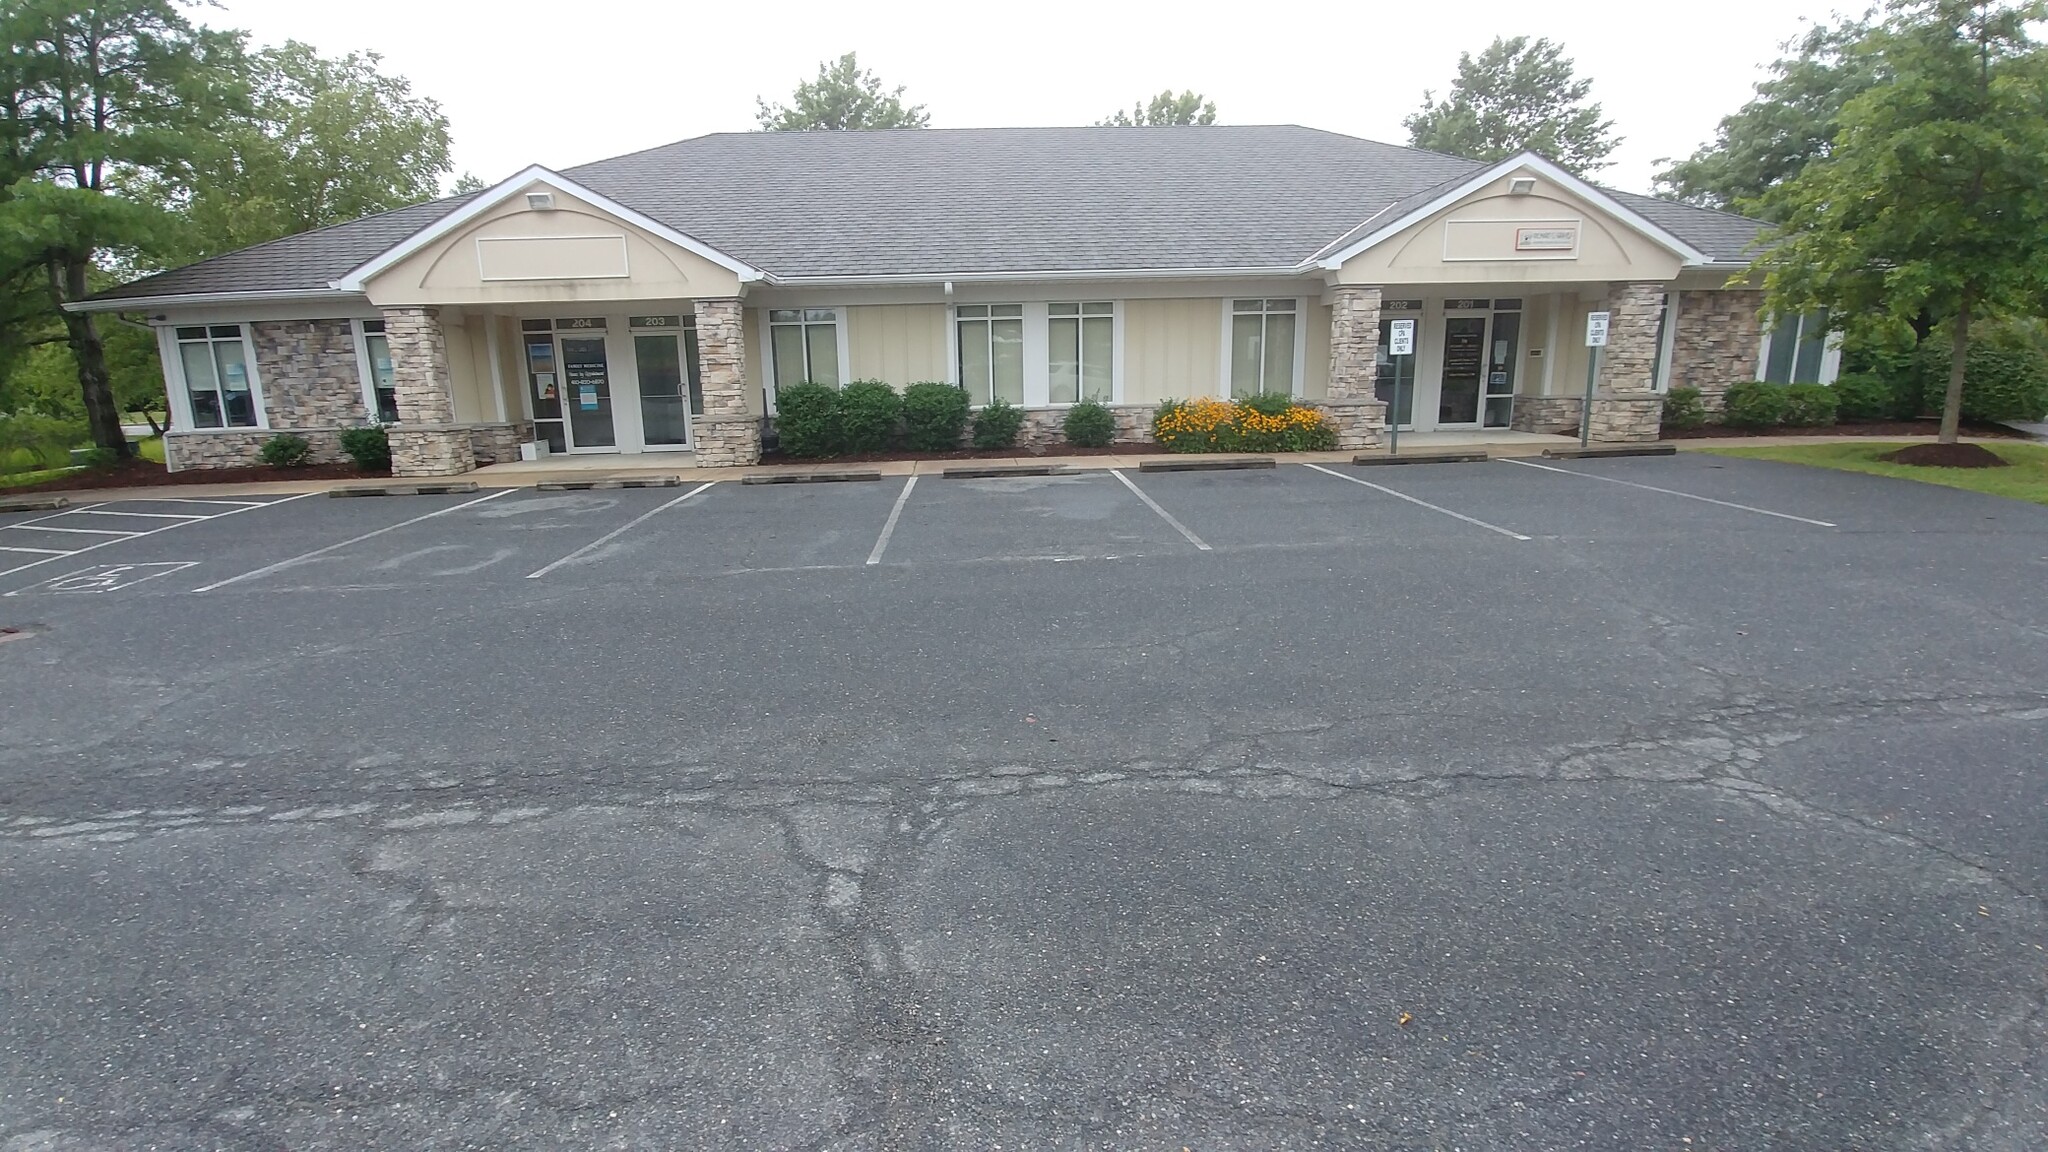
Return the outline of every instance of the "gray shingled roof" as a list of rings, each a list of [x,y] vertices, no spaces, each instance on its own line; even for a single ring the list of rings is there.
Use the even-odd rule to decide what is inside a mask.
[[[927,275],[984,272],[1293,268],[1390,206],[1402,212],[1484,167],[1474,161],[1295,126],[1212,126],[1167,128],[1042,128],[714,134],[569,169],[564,176],[772,275],[783,277]],[[316,291],[465,201],[456,196],[260,245],[113,289],[102,300],[198,293]],[[1631,194],[1613,195],[1716,259],[1739,259],[1761,226],[1739,217]]]

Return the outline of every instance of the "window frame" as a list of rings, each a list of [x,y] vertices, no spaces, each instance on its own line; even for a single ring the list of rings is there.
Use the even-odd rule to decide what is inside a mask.
[[[836,305],[790,305],[764,306],[760,310],[761,341],[763,352],[763,398],[765,411],[773,415],[777,409],[778,379],[774,330],[778,326],[805,329],[802,342],[805,349],[804,381],[809,381],[810,344],[807,329],[827,322],[809,320],[809,312],[829,311],[834,315],[831,323],[835,330],[835,343],[840,379],[833,387],[842,388],[851,380],[848,329],[848,306]],[[804,320],[796,323],[774,321],[773,314],[785,311],[798,311],[806,314]]]
[[[1663,304],[1660,310],[1659,337],[1653,360],[1652,390],[1659,393],[1667,393],[1671,383],[1676,335],[1680,320],[1682,292],[1672,287],[1663,294]]]
[[[386,424],[380,417],[376,401],[374,368],[368,342],[371,335],[384,335],[388,352],[390,338],[381,318],[358,318],[351,321],[362,398],[366,418],[373,423]],[[394,411],[398,410],[394,369]],[[367,326],[372,324],[379,325],[377,333],[370,332]],[[402,421],[396,417],[389,424],[396,424]]]
[[[1045,358],[1044,306],[1013,300],[995,301],[955,301],[948,306],[947,349],[948,365],[947,382],[965,391],[965,383],[961,369],[961,353],[960,326],[963,320],[988,322],[992,340],[994,319],[1017,320],[1020,324],[1020,386],[1018,407],[1043,406],[1046,393],[1043,366],[1036,363]],[[988,315],[962,317],[959,310],[963,308],[989,309]],[[1017,308],[1017,315],[997,317],[992,313],[995,308]],[[970,410],[978,410],[983,405],[975,404],[970,395]],[[993,399],[994,387],[991,375],[991,393]],[[1038,324],[1034,330],[1034,311]]]
[[[1042,342],[1045,376],[1041,383],[1040,406],[1065,409],[1084,401],[1085,388],[1077,377],[1077,399],[1068,403],[1050,400],[1051,358],[1050,332],[1053,319],[1074,319],[1082,324],[1081,334],[1085,337],[1085,322],[1090,319],[1106,318],[1103,312],[1086,312],[1087,307],[1107,305],[1110,309],[1106,316],[1111,326],[1110,375],[1111,399],[1096,402],[1109,405],[1122,404],[1124,392],[1123,370],[1124,352],[1124,311],[1122,299],[1097,299],[1050,300],[1041,307],[1045,330]],[[1050,312],[1053,307],[1075,307],[1076,313],[1056,317]],[[1032,397],[1031,374],[1027,367],[1025,393],[1028,402]],[[1084,379],[1086,359],[1077,362]],[[1027,306],[1027,331],[1031,309]],[[1027,335],[1027,352],[1031,343]],[[1085,338],[1080,342],[1085,349]]]
[[[1303,388],[1305,383],[1307,335],[1310,301],[1305,297],[1261,296],[1237,295],[1224,298],[1221,302],[1221,343],[1218,384],[1219,399],[1229,401],[1235,396],[1232,374],[1234,343],[1234,318],[1240,315],[1258,315],[1262,317],[1287,313],[1273,311],[1269,306],[1273,301],[1292,300],[1294,307],[1292,314],[1295,320],[1291,366],[1292,381],[1288,394],[1297,400],[1303,399]],[[1237,301],[1258,299],[1262,305],[1258,312],[1240,312],[1236,307]],[[1264,375],[1265,357],[1261,355],[1260,391],[1266,391]],[[1265,338],[1265,327],[1262,322],[1262,345]]]
[[[157,330],[160,361],[163,367],[173,431],[185,433],[244,433],[269,430],[270,425],[253,336],[253,323],[246,321],[225,320],[187,321],[162,324]],[[228,425],[202,428],[196,425],[181,349],[182,344],[201,341],[181,339],[176,332],[181,328],[204,327],[210,332],[205,341],[212,356],[212,345],[229,337],[211,335],[212,328],[232,325],[238,329],[249,379],[252,410],[256,420],[255,425]]]
[[[1821,356],[1813,383],[1832,385],[1838,377],[1841,352],[1841,333],[1829,329],[1824,336]],[[1759,315],[1760,335],[1755,380],[1768,382],[1768,372],[1777,324],[1775,316],[1766,312]],[[1793,379],[1782,383],[1797,383],[1797,344],[1805,340],[1808,320],[1820,314],[1818,310],[1799,314],[1794,337],[1795,347],[1790,375]]]

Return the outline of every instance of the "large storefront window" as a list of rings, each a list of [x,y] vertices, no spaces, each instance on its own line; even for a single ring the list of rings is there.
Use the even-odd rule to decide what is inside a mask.
[[[838,387],[842,382],[838,351],[838,310],[830,308],[774,309],[769,312],[770,342],[774,385],[779,389],[806,382]]]
[[[1297,336],[1297,302],[1292,299],[1239,299],[1232,302],[1230,373],[1231,397],[1240,399],[1264,392],[1295,394],[1294,366]]]
[[[1049,403],[1069,404],[1084,400],[1107,404],[1113,400],[1114,356],[1114,304],[1109,302],[1055,304],[1048,305],[1049,369]]]
[[[195,428],[258,427],[259,423],[241,327],[235,324],[176,328],[178,351]]]
[[[996,398],[1015,405],[1023,402],[1023,305],[1005,305],[960,305],[955,308],[959,382],[973,405],[986,405]]]
[[[1828,332],[1826,309],[1814,312],[1787,316],[1777,321],[1766,336],[1765,381],[1773,383],[1819,383]]]

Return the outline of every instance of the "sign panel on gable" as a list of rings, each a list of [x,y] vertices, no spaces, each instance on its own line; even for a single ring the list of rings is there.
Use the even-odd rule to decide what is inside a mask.
[[[1518,227],[1515,236],[1515,250],[1520,251],[1570,251],[1577,246],[1578,232],[1576,227],[1568,226]]]

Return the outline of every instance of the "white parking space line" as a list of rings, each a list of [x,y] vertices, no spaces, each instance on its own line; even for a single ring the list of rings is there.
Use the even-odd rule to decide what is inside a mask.
[[[141,530],[75,528],[41,524],[27,525],[18,524],[5,526],[9,529],[80,534],[124,536],[134,536],[146,534]]]
[[[1110,469],[1111,473],[1143,503],[1183,536],[1199,550],[1210,551],[1212,547],[1169,513],[1141,489],[1120,470]]]
[[[265,502],[227,501],[210,501],[206,503],[230,505],[226,510],[194,516],[179,516],[175,522],[137,532],[125,532],[113,539],[100,540],[75,549],[63,551],[0,546],[0,551],[53,552],[43,559],[29,562],[0,571],[0,578],[57,560],[204,522],[261,508],[266,508],[304,498],[311,493],[300,493]],[[16,529],[43,530],[40,526],[50,519],[95,513],[94,507],[61,512],[35,521],[6,526],[1,531]]]
[[[65,515],[90,515],[158,519],[200,520],[211,518],[212,514],[196,513],[152,513],[115,510],[93,507],[71,510]]]
[[[296,565],[305,561],[402,528],[495,499],[519,490],[506,488],[466,502],[427,513],[280,561],[236,576],[194,589],[194,593],[202,593],[243,581],[256,578]]]
[[[1519,541],[1529,541],[1532,537],[1514,531],[1434,504],[1384,486],[1336,471],[1316,464],[1303,462],[1304,467],[1381,492],[1407,502],[1451,517],[1458,520]]]
[[[1555,473],[1624,486],[1698,501],[1715,505],[1820,527],[1835,528],[1837,524],[1757,507],[1660,487],[1515,459],[1508,459],[1504,462]]]
[[[526,579],[537,579],[591,552],[658,514],[699,494],[716,484],[715,480],[706,482],[640,515],[616,529],[527,575]]]
[[[243,501],[199,498],[166,497],[162,498],[149,498],[136,501],[143,503],[169,503],[250,507],[262,507],[282,501]]]
[[[917,480],[917,475],[912,475],[907,478],[886,519],[876,543],[865,561],[866,565],[871,566],[880,564],[884,553]]]
[[[64,550],[28,547],[21,547],[0,545],[0,551],[5,551],[35,554],[47,554],[59,556],[70,555],[71,552]]]

